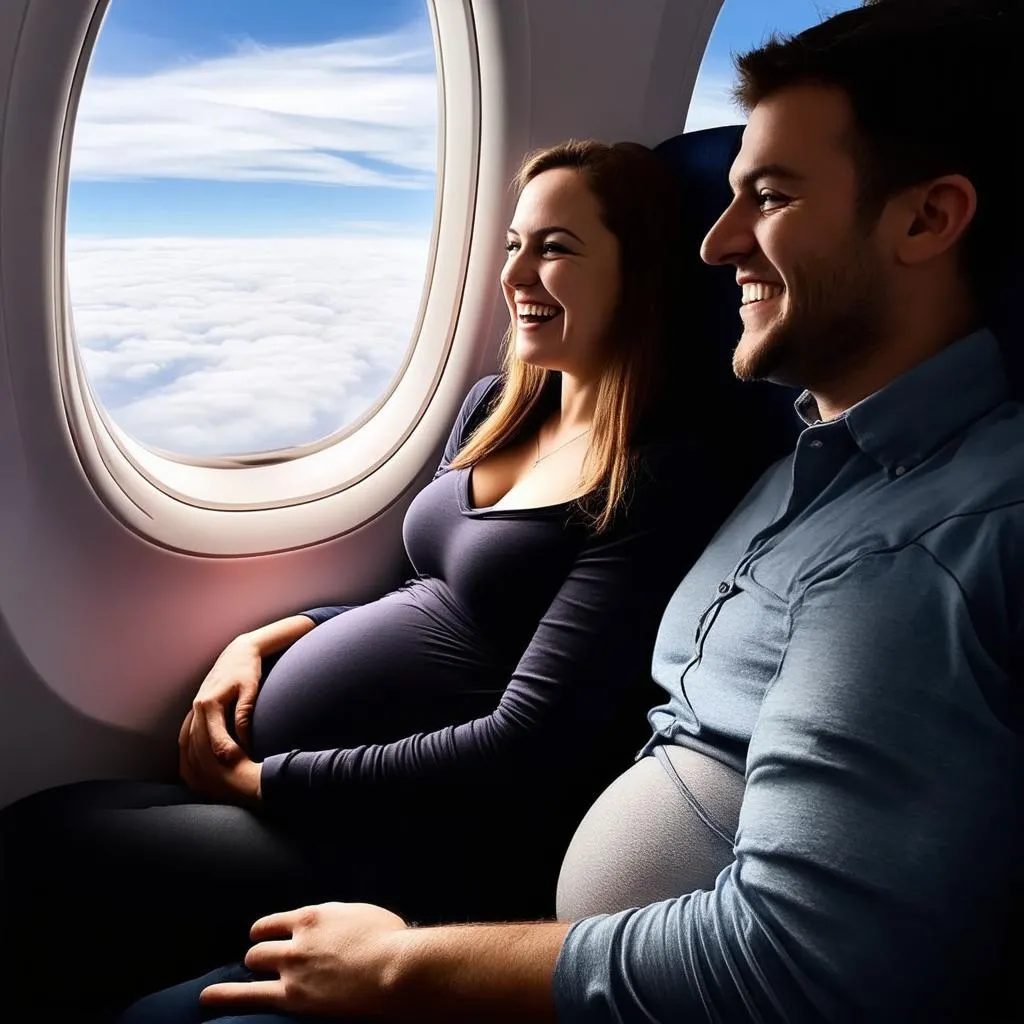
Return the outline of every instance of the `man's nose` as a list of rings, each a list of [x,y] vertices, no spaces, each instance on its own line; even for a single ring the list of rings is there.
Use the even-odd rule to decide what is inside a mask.
[[[739,208],[738,200],[734,200],[713,225],[703,240],[700,251],[701,259],[709,265],[737,264],[757,246],[752,226]]]

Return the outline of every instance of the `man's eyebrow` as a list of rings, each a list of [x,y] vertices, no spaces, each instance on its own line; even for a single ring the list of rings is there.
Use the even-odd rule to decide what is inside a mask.
[[[773,178],[801,182],[805,180],[805,176],[790,168],[780,164],[763,164],[742,175],[739,179],[729,181],[735,194],[750,188],[758,181],[765,178]]]
[[[569,235],[581,244],[585,244],[583,240],[571,230],[563,226],[551,225],[539,229],[533,233],[540,236],[544,236],[554,233],[563,233]],[[513,228],[510,225],[507,229],[507,233],[519,237],[519,233]]]

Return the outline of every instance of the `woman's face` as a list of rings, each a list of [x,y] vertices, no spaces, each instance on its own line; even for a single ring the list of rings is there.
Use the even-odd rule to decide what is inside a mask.
[[[587,379],[599,376],[604,366],[607,337],[618,306],[620,291],[620,257],[618,240],[602,223],[598,201],[579,172],[564,167],[542,172],[527,184],[520,195],[507,238],[507,259],[501,275],[502,288],[512,321],[516,355],[525,362]]]

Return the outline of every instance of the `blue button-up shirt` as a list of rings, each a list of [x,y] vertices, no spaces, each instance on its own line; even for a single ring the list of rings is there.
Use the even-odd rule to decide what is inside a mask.
[[[996,339],[982,330],[952,345],[830,422],[820,422],[809,394],[796,403],[805,424],[793,455],[769,470],[726,522],[674,595],[663,618],[654,657],[654,674],[669,700],[650,714],[655,744],[694,746],[744,771],[747,782],[732,862],[712,890],[573,925],[562,949],[554,983],[561,1022],[780,1022],[945,1020],[950,1006],[965,1005],[1005,941],[1006,914],[1021,881],[1022,754],[1020,657],[1024,640],[1024,406],[1010,398]]]

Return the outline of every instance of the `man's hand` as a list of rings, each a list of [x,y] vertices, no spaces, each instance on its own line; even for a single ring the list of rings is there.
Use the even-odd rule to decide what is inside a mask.
[[[244,964],[253,971],[278,974],[275,980],[220,984],[205,988],[200,999],[203,1006],[230,1006],[234,1008],[269,1008],[316,1014],[337,1013],[374,1015],[380,1011],[387,984],[388,966],[395,953],[395,938],[408,929],[404,922],[391,912],[365,904],[327,903],[263,917],[253,925],[250,935],[256,944],[249,951]]]
[[[254,944],[244,962],[251,971],[278,976],[269,980],[211,985],[200,996],[201,1005],[242,1011],[259,1008],[397,1022],[487,1022],[491,1024],[555,1023],[556,1017],[552,984],[556,961],[569,926],[563,922],[411,928],[391,912],[364,904],[329,903],[262,918],[251,929]]]
[[[229,803],[245,806],[259,805],[261,799],[261,764],[251,760],[240,746],[225,731],[216,741],[208,732],[206,715],[192,711],[186,718],[179,735],[179,771],[187,786],[192,790]]]

